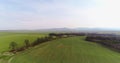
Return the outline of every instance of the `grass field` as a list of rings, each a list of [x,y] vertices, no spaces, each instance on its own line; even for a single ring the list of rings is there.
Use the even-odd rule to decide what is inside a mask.
[[[7,51],[9,50],[9,44],[13,41],[17,43],[18,44],[18,48],[19,47],[24,45],[24,40],[27,39],[31,41],[29,42],[32,42],[39,37],[41,37],[45,36],[45,34],[37,33],[14,33],[10,32],[12,33],[8,32],[10,33],[6,32],[0,32],[0,52]]]
[[[11,62],[9,63],[120,63],[120,53],[115,52],[104,47],[98,44],[90,42],[84,41],[84,38],[86,37],[72,37],[68,38],[65,38],[56,40],[49,42],[44,43],[33,48],[26,51],[20,53],[12,57]]]

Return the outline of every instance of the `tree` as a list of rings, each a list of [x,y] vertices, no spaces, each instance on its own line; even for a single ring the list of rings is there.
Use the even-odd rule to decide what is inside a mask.
[[[17,49],[17,43],[15,42],[11,42],[10,45],[9,45],[11,50],[14,51]]]
[[[30,43],[29,40],[25,39],[27,40],[24,41],[25,43],[26,48],[30,47]]]
[[[57,34],[53,33],[49,33],[49,37],[52,38],[56,38],[57,36]]]

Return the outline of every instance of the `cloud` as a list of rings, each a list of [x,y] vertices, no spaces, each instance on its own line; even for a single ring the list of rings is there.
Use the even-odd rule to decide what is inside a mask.
[[[2,1],[2,0],[0,2],[0,21],[1,25],[0,26],[1,27],[0,29],[12,29],[10,28],[19,29],[33,29],[46,28],[63,27],[68,27],[72,28],[77,27],[107,27],[107,28],[111,27],[115,28],[115,27],[119,28],[120,14],[120,7],[119,9],[120,3],[119,5],[120,1],[118,0],[6,0]]]

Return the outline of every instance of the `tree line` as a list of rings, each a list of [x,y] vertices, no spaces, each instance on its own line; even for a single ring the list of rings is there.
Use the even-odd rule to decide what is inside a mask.
[[[116,50],[119,51],[120,49],[120,35],[112,34],[91,34],[87,35],[87,36],[85,40],[88,41],[96,42],[103,45]]]
[[[34,42],[30,42],[28,39],[24,40],[24,46],[18,47],[18,46],[17,42],[14,42],[14,41],[9,44],[10,51],[8,51],[14,53],[18,52],[23,51],[31,47],[33,47],[42,43],[46,42],[57,39],[70,37],[75,36],[83,36],[86,34],[84,33],[49,33],[48,36],[43,37],[39,38],[37,38]]]

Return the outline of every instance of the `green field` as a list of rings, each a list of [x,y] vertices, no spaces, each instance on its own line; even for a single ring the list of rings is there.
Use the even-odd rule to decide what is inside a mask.
[[[9,61],[9,63],[120,63],[120,53],[118,53],[109,49],[106,48],[98,44],[91,42],[84,41],[85,37],[71,37],[69,38],[65,38],[52,41],[41,44],[35,47],[20,53],[19,53],[12,57],[11,58]]]
[[[37,33],[14,33],[10,32],[12,33],[8,32],[10,33],[6,32],[0,32],[0,52],[7,51],[9,50],[9,44],[13,41],[17,43],[18,44],[18,48],[19,47],[24,45],[24,40],[27,39],[31,41],[29,42],[32,42],[39,37],[41,37],[45,36],[45,34]]]

